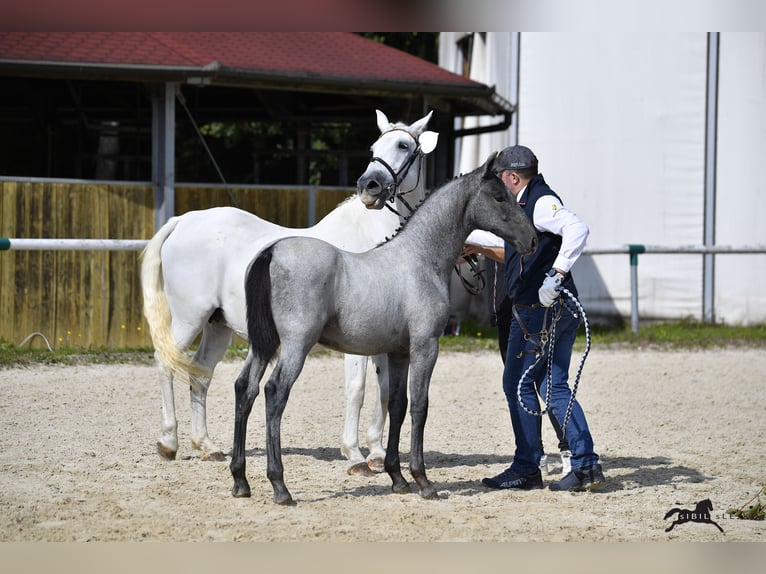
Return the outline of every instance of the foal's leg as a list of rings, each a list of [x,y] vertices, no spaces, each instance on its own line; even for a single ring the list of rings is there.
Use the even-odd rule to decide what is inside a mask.
[[[267,464],[267,475],[272,485],[274,492],[273,499],[275,503],[283,505],[291,505],[295,504],[284,482],[284,471],[281,454],[281,420],[292,386],[298,377],[303,367],[308,350],[291,350],[283,340],[279,359],[269,379],[264,388],[266,408]]]
[[[173,381],[173,377],[172,370],[160,362],[157,357],[157,366],[160,374],[161,396],[162,400],[161,413],[161,434],[157,442],[158,453],[164,458],[168,460],[175,460],[178,449],[177,426],[177,420],[175,411]]]
[[[401,472],[399,445],[402,424],[406,413],[407,403],[407,375],[410,358],[406,355],[395,355],[389,354],[388,359],[391,396],[388,406],[389,416],[389,433],[388,442],[384,464],[385,469],[393,481],[392,490],[396,493],[402,494],[410,492],[409,484],[404,478]]]
[[[364,400],[366,370],[368,356],[345,354],[344,359],[345,381],[345,411],[344,428],[341,440],[341,453],[351,462],[346,472],[350,475],[372,476],[372,473],[360,450],[358,436],[359,430],[360,414]]]
[[[372,356],[372,361],[375,367],[378,385],[378,399],[375,403],[373,418],[367,432],[367,443],[370,451],[367,460],[368,467],[373,471],[381,473],[384,469],[384,460],[386,452],[382,442],[388,407],[389,395],[389,372],[387,354]]]
[[[432,483],[426,477],[423,453],[423,443],[424,429],[428,411],[428,395],[430,381],[438,353],[438,339],[429,340],[412,351],[411,356],[412,360],[410,372],[410,407],[412,424],[411,439],[410,470],[413,478],[420,488],[420,493],[423,498],[430,499],[438,498],[438,494]]]
[[[208,434],[206,414],[206,399],[214,368],[222,358],[231,341],[231,330],[225,324],[217,322],[207,324],[203,330],[202,340],[194,359],[208,369],[211,377],[194,376],[196,384],[190,385],[191,412],[191,438],[193,447],[202,451],[201,461],[225,461],[225,456],[221,448],[212,441]]]
[[[234,481],[232,492],[234,497],[249,497],[251,493],[249,484],[246,478],[246,467],[245,448],[248,419],[255,399],[259,393],[259,383],[266,369],[267,361],[254,360],[253,356],[249,353],[242,369],[235,383],[235,415],[234,438],[230,468]]]

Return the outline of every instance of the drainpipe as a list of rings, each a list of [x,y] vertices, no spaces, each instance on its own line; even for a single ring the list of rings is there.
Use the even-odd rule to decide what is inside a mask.
[[[711,247],[715,245],[717,147],[718,76],[719,72],[719,33],[708,33],[707,82],[705,158],[704,193],[704,247]],[[714,298],[715,276],[715,262],[713,253],[704,253],[703,258],[703,304],[702,315],[704,323],[713,323],[715,319]]]

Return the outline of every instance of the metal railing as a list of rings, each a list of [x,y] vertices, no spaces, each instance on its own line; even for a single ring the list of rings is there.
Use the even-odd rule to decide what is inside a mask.
[[[747,246],[704,246],[700,245],[684,246],[669,246],[634,244],[627,244],[622,246],[586,248],[582,255],[604,255],[629,254],[630,268],[631,302],[631,328],[634,333],[639,331],[638,299],[638,256],[642,254],[693,254],[710,255],[733,254],[766,254],[766,246],[761,245]],[[32,239],[0,238],[0,251],[6,250],[99,251],[103,250],[116,251],[136,251],[143,250],[149,240],[85,239]]]
[[[696,254],[709,255],[732,254],[766,254],[766,246],[759,245],[751,246],[708,246],[700,245],[671,247],[667,246],[635,244],[628,244],[623,246],[598,248],[586,248],[582,254],[587,255],[626,254],[630,256],[631,290],[631,329],[636,334],[639,328],[638,307],[638,255],[643,254]],[[703,310],[703,317],[712,317],[712,310]],[[703,291],[712,290],[712,285],[703,285]],[[704,297],[706,301],[713,298]]]

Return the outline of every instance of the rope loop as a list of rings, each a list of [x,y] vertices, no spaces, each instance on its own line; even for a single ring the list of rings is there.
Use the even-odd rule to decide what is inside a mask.
[[[561,317],[561,313],[565,304],[575,317],[581,317],[585,329],[586,345],[578,365],[564,419],[561,424],[562,432],[566,433],[566,428],[570,419],[585,362],[591,348],[591,335],[589,323],[586,313],[580,302],[571,291],[564,287],[559,287],[559,291],[568,298],[561,297],[554,305],[559,307],[553,318],[550,328],[550,337],[547,338],[545,326],[547,319],[547,310],[540,337],[540,343],[535,351],[536,359],[523,373],[517,385],[517,400],[524,411],[535,416],[542,416],[549,412],[550,405],[552,382],[553,351],[555,347],[556,325]],[[547,354],[548,355],[546,374],[546,391],[541,410],[532,409],[524,403],[521,393],[522,385],[529,374]],[[524,340],[529,341],[531,337],[519,319],[518,314],[514,314],[524,333]]]

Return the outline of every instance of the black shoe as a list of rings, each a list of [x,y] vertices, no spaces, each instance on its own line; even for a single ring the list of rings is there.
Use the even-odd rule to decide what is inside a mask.
[[[555,491],[573,491],[577,492],[587,490],[591,490],[602,486],[605,480],[600,464],[595,464],[590,466],[574,469],[560,480],[550,484],[549,489]]]
[[[520,475],[511,470],[510,467],[495,477],[482,479],[482,484],[490,488],[497,489],[508,489],[523,490],[540,489],[544,487],[540,470],[529,475]]]

